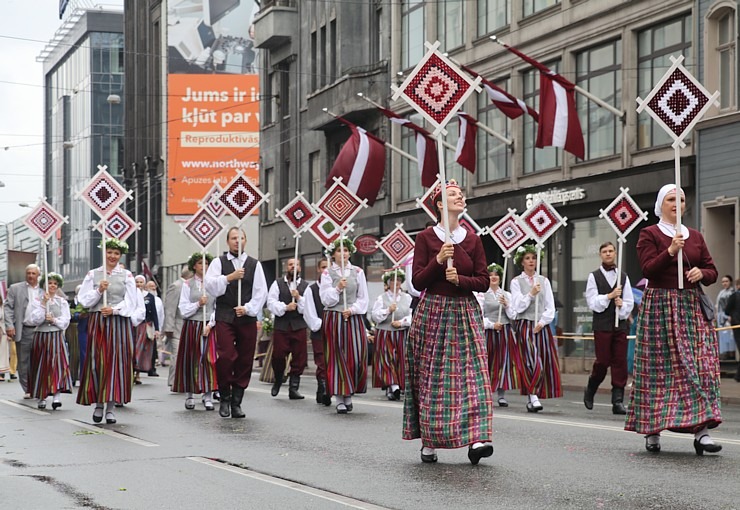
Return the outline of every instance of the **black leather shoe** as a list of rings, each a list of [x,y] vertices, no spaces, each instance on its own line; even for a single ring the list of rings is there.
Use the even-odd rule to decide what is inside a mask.
[[[624,388],[612,387],[612,413],[615,415],[626,415],[627,412],[623,404],[624,392]]]
[[[583,399],[584,405],[589,411],[593,409],[595,395],[598,389],[598,384],[596,384],[590,376],[588,380],[587,386],[584,391],[584,395]]]
[[[242,401],[245,389],[238,387],[233,387],[231,393],[230,411],[232,418],[245,418],[245,414],[242,410],[240,406]]]
[[[661,451],[661,447],[659,443],[651,444],[648,442],[648,438],[653,437],[651,436],[655,436],[658,434],[653,434],[645,436],[646,443],[645,441],[645,447],[648,452],[654,453],[658,453]]]
[[[114,413],[109,411],[110,412],[106,412],[105,416],[107,425],[108,424],[115,424],[117,421],[115,416]]]
[[[399,387],[392,392],[394,400],[399,401],[401,398],[401,392]]]
[[[697,455],[702,456],[704,452],[711,453],[716,453],[722,450],[722,446],[718,444],[710,443],[712,444],[701,444],[701,438],[698,440],[694,439],[694,448]]]
[[[493,453],[494,450],[492,444],[485,444],[477,448],[473,448],[471,444],[469,447],[468,453],[468,457],[472,465],[477,465],[481,458],[490,457]]]
[[[420,454],[421,460],[424,463],[435,463],[438,461],[438,457],[436,453],[436,452],[432,454],[424,454],[423,451],[423,446],[422,448],[422,453]]]
[[[336,410],[337,414],[347,414],[348,410],[346,405],[342,402],[341,402],[336,406]]]
[[[299,387],[300,383],[300,376],[296,375],[291,375],[289,381],[289,399],[294,400],[298,400],[306,398],[298,392]]]
[[[159,374],[155,371],[157,370],[151,370],[147,372],[147,375],[150,377],[159,377]]]
[[[219,415],[224,418],[231,416],[230,403],[230,393],[222,392],[220,396],[219,407]]]
[[[282,381],[280,378],[276,377],[271,389],[271,396],[276,397],[279,393],[280,389],[282,385]]]
[[[102,422],[104,412],[103,407],[96,407],[92,417],[94,422],[98,423]]]

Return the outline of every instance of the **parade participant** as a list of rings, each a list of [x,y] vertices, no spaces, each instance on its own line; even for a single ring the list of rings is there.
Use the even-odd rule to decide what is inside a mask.
[[[562,390],[557,345],[548,326],[555,316],[554,298],[549,279],[536,273],[537,257],[537,250],[534,245],[529,244],[518,247],[513,261],[524,270],[519,277],[513,279],[510,286],[514,310],[517,314],[517,345],[519,350],[521,394],[528,395],[527,411],[536,413],[543,409],[539,399],[558,398],[562,396]],[[539,317],[535,317],[535,308],[538,308]]]
[[[327,391],[326,374],[325,341],[322,324],[323,313],[324,309],[320,296],[320,283],[318,280],[309,286],[307,291],[304,295],[305,302],[304,307],[304,319],[311,332],[310,335],[312,346],[313,357],[316,368],[317,389],[316,396],[316,402],[327,406],[331,405],[331,394]],[[326,258],[319,258],[317,265],[317,274],[319,279],[329,264]]]
[[[627,334],[629,327],[628,320],[634,305],[633,294],[628,276],[622,271],[617,272],[615,246],[610,242],[605,242],[599,248],[602,265],[588,276],[585,294],[588,306],[593,312],[593,330],[596,357],[584,394],[584,404],[587,409],[593,409],[594,398],[599,386],[606,376],[608,370],[611,366],[612,406],[612,413],[616,415],[626,415],[626,410],[623,404],[624,392],[628,377],[627,364]],[[615,326],[615,313],[619,315],[619,324]]]
[[[320,285],[320,297],[324,306],[323,327],[326,343],[327,382],[329,395],[336,395],[337,404],[336,410],[339,415],[353,411],[352,394],[365,393],[367,384],[367,332],[362,318],[367,313],[368,301],[368,293],[365,275],[362,269],[351,264],[349,258],[356,248],[350,238],[338,239],[331,245],[330,252],[334,262],[321,274]]]
[[[158,328],[158,317],[154,297],[146,288],[146,278],[140,274],[135,277],[135,282],[140,296],[138,317],[134,317],[136,338],[134,353],[134,367],[135,371],[134,384],[141,384],[140,376],[140,372],[146,372],[151,376],[154,369],[153,360]],[[143,319],[139,322],[142,310],[143,306]]]
[[[164,298],[165,317],[163,329],[163,333],[165,337],[164,349],[168,352],[169,361],[168,384],[171,387],[174,381],[175,367],[178,354],[180,335],[183,325],[183,318],[179,310],[179,300],[184,281],[192,277],[192,273],[186,265],[182,269],[180,277],[175,280],[168,288]]]
[[[736,290],[728,299],[724,312],[729,318],[732,326],[740,326],[740,279],[736,279],[735,282]],[[740,327],[737,327],[732,330],[737,349],[740,350]],[[735,381],[740,382],[740,363],[738,363],[737,371],[734,377]]]
[[[733,279],[731,275],[726,275],[721,278],[721,289],[717,295],[715,304],[716,318],[716,328],[722,328],[731,325],[730,317],[725,313],[728,300],[734,293]],[[734,359],[736,346],[733,340],[733,334],[731,329],[718,332],[719,344],[719,353],[720,359]]]
[[[720,380],[717,338],[711,322],[702,314],[701,284],[710,285],[717,280],[718,273],[701,233],[682,224],[680,231],[676,228],[678,207],[686,208],[683,189],[677,197],[676,185],[670,184],[660,188],[655,205],[655,213],[660,223],[641,229],[637,250],[643,275],[650,281],[643,297],[638,318],[634,378],[625,429],[646,435],[646,450],[656,453],[660,451],[660,433],[664,430],[694,434],[694,448],[697,455],[719,452],[722,447],[714,442],[708,431],[722,423],[720,407]],[[683,259],[684,289],[678,289],[678,256]]]
[[[163,340],[162,330],[164,326],[164,305],[162,300],[159,296],[157,283],[153,280],[148,280],[145,287],[154,299],[157,320],[156,339],[154,343],[154,348],[152,354],[152,367],[148,372],[148,376],[153,377],[157,377],[160,375],[156,372],[156,368],[158,361],[161,365],[161,360],[158,358],[163,346],[159,344],[164,341]]]
[[[205,284],[207,293],[212,296],[216,296],[215,327],[217,353],[216,370],[220,398],[219,415],[222,417],[245,418],[241,407],[244,392],[250,381],[257,337],[257,318],[265,303],[268,291],[263,270],[259,261],[247,255],[244,251],[246,243],[246,234],[241,228],[233,227],[227,231],[228,253],[213,260],[206,273]],[[239,299],[239,287],[241,287],[241,303]]]
[[[387,400],[400,400],[401,393],[405,388],[405,377],[404,360],[406,340],[411,322],[411,296],[400,289],[405,280],[405,272],[400,269],[385,272],[382,276],[385,292],[377,297],[370,315],[375,323],[375,334],[373,362],[373,387],[385,389]]]
[[[516,320],[516,313],[513,308],[511,294],[500,288],[500,284],[503,279],[503,267],[498,264],[494,263],[488,266],[489,282],[489,289],[484,293],[477,294],[482,309],[488,357],[488,365],[491,381],[491,389],[497,391],[497,402],[499,407],[508,407],[508,403],[505,397],[505,390],[519,389],[519,360],[516,339],[515,328],[511,321]]]
[[[57,290],[63,286],[63,277],[57,273],[51,272],[40,280],[40,291],[31,304],[31,324],[36,326],[33,339],[30,366],[30,385],[32,396],[38,399],[38,409],[46,409],[46,397],[53,396],[52,405],[53,410],[61,407],[60,393],[71,393],[72,383],[69,361],[69,357],[64,335],[71,319],[69,306],[65,298],[57,295]],[[44,291],[45,280],[48,280],[48,292]]]
[[[178,308],[184,319],[182,329],[178,336],[180,340],[180,347],[176,358],[172,391],[178,393],[186,393],[185,408],[190,410],[195,409],[194,394],[203,394],[202,401],[206,410],[213,410],[212,393],[216,386],[216,341],[212,331],[215,324],[215,299],[204,292],[203,276],[214,257],[208,253],[194,252],[188,260],[188,268],[194,276],[182,284]]]
[[[433,197],[440,223],[419,233],[415,240],[413,271],[413,286],[423,292],[414,314],[407,341],[406,355],[407,381],[404,403],[403,439],[422,439],[421,461],[437,462],[436,448],[448,449],[468,446],[468,458],[473,465],[493,454],[492,437],[492,401],[482,317],[473,291],[484,292],[488,287],[485,253],[480,238],[467,232],[457,221],[465,206],[465,197],[456,182],[450,181],[446,187],[450,241],[445,243],[445,230],[442,225],[442,186],[438,187]],[[451,268],[447,264],[448,259],[454,260]]]
[[[274,376],[274,381],[271,391],[273,397],[277,396],[282,385],[287,356],[291,355],[289,378],[289,399],[296,400],[305,398],[299,392],[300,378],[307,363],[307,327],[303,316],[305,305],[304,294],[308,286],[307,282],[301,278],[301,272],[300,262],[293,258],[286,261],[285,273],[283,277],[273,282],[269,290],[267,300],[267,307],[273,315],[274,327],[272,342],[272,355],[271,360]]]
[[[10,372],[10,342],[7,335],[4,318],[4,310],[2,297],[0,294],[0,382],[5,381],[5,374]]]
[[[24,394],[24,399],[31,399],[28,373],[30,368],[30,354],[34,333],[34,329],[30,321],[31,303],[38,291],[38,281],[41,269],[35,264],[29,264],[25,269],[25,281],[13,284],[8,289],[4,306],[6,331],[9,339],[14,344],[17,355],[17,372],[20,384]],[[11,374],[13,373],[12,348],[11,344]]]
[[[133,348],[134,342],[131,318],[136,312],[139,296],[133,276],[128,270],[119,267],[119,260],[128,250],[128,244],[115,238],[109,238],[105,240],[106,254],[104,265],[88,272],[83,281],[78,298],[79,303],[89,309],[88,336],[87,349],[76,402],[82,405],[97,404],[92,419],[97,424],[103,420],[103,404],[107,403],[105,411],[106,424],[116,423],[113,405],[127,403],[131,401],[133,366]],[[106,293],[107,303],[103,298]]]

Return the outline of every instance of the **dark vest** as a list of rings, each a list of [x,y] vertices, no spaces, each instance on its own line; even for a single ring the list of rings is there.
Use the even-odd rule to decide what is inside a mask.
[[[228,283],[225,293],[217,298],[216,303],[216,307],[215,320],[232,324],[242,324],[256,322],[257,318],[246,315],[237,318],[233,308],[238,306],[238,286],[241,282],[242,303],[246,303],[251,300],[253,283],[257,260],[248,255],[243,267],[245,271],[244,277],[240,280],[235,280]],[[234,272],[235,268],[232,262],[224,255],[219,258],[222,265],[222,275],[228,275]]]
[[[274,316],[274,329],[282,331],[296,331],[300,329],[305,329],[307,326],[301,314],[297,310],[291,311],[286,311],[282,317]],[[292,296],[288,285],[283,278],[276,280],[279,292],[279,300],[286,304],[292,302]],[[296,288],[302,297],[308,285],[306,281],[302,279]]]
[[[310,290],[313,295],[313,300],[316,311],[316,315],[323,320],[323,315],[324,307],[322,302],[320,298],[320,291],[319,282],[316,282],[310,285]],[[315,332],[311,331],[310,336],[312,340],[319,340],[323,338],[323,327]]]
[[[616,308],[617,307],[612,299],[605,311],[600,313],[593,312],[593,322],[592,327],[593,331],[613,331],[615,330],[628,331],[628,325],[626,320],[620,320],[618,328],[614,327]],[[609,294],[614,288],[608,282],[600,269],[596,269],[592,274],[595,280],[597,288],[599,294]],[[623,289],[626,282],[626,274],[620,271],[620,277],[621,285]]]

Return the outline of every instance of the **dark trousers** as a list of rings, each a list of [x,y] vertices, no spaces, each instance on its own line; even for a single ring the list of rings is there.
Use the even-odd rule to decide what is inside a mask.
[[[289,376],[300,376],[303,372],[307,364],[307,330],[303,328],[293,331],[284,331],[275,329],[273,333],[272,367],[276,378],[280,374],[285,374],[286,359],[289,353],[292,355],[291,359]]]
[[[320,338],[316,339],[311,339],[312,344],[313,358],[316,368],[316,377],[317,381],[326,381],[326,361],[324,356],[325,340],[322,333]]]
[[[224,322],[216,322],[216,341],[217,359],[215,365],[219,389],[227,391],[234,387],[248,388],[252,370],[255,351],[257,332],[256,322],[238,324],[232,324]]]
[[[628,374],[627,367],[627,335],[625,331],[594,331],[595,349],[596,359],[593,366],[591,377],[594,383],[600,384],[605,378],[607,373],[607,369],[611,367],[611,379],[612,387],[624,388],[626,386]]]

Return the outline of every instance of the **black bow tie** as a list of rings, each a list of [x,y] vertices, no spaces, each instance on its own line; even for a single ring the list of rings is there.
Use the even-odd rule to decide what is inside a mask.
[[[602,263],[602,267],[607,271],[611,271],[616,270],[616,265],[614,264],[609,265],[604,263]]]

